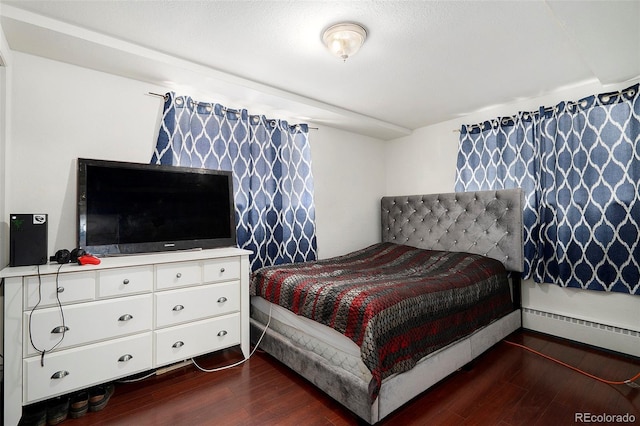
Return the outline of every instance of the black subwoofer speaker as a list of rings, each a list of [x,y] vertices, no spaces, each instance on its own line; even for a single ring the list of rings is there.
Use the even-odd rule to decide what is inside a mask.
[[[10,266],[22,266],[46,264],[48,260],[47,251],[47,225],[48,219],[47,214],[10,214]]]

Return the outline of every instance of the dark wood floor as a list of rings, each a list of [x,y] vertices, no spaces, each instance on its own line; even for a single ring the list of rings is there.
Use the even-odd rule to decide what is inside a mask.
[[[68,420],[63,424],[73,426],[96,425],[358,425],[358,418],[267,354],[257,352],[251,359],[240,367],[216,373],[203,373],[190,366],[136,383],[118,384],[114,395],[104,411],[88,414],[82,418]],[[471,368],[456,372],[378,424],[385,425],[575,425],[575,413],[635,415],[635,424],[640,425],[640,390],[625,386],[613,386],[601,383],[516,347],[501,342],[478,359]],[[522,343],[591,373],[612,380],[625,380],[640,372],[640,360],[602,351],[532,332],[519,331],[508,337],[512,342]],[[211,368],[238,360],[241,355],[236,348],[197,360],[204,368]]]

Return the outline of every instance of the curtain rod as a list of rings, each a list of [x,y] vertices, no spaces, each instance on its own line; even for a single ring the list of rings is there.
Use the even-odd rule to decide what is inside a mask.
[[[603,102],[608,102],[610,98],[615,96],[619,96],[623,94],[629,93],[633,96],[634,95],[633,91],[637,85],[634,85],[618,91],[602,93],[597,95],[591,95],[594,96],[601,97]],[[582,102],[582,103],[586,102],[586,97],[578,101],[566,101],[566,104],[570,106],[575,106]],[[546,112],[550,112],[554,110],[557,105],[555,106],[545,107],[544,110]],[[467,125],[472,128],[477,127],[482,127],[483,121],[482,123]],[[537,111],[531,111],[527,114],[537,115],[539,114],[539,110]],[[460,133],[462,131],[459,129],[453,129],[452,132],[456,132]],[[495,118],[486,121],[494,122],[499,119]]]
[[[160,97],[164,99],[166,101],[167,98],[166,95],[161,94],[152,92],[148,92],[149,95]],[[234,111],[236,111],[235,110],[224,107],[222,107],[223,112]],[[319,130],[319,128],[315,127],[311,127],[307,125],[308,129],[313,130]]]

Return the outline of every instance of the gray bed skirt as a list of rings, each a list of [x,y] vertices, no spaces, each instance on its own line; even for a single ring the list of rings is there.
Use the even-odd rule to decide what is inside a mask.
[[[521,310],[516,310],[506,316],[447,346],[425,357],[410,371],[392,376],[383,381],[379,396],[371,405],[369,402],[368,383],[348,372],[330,363],[325,359],[314,353],[295,344],[289,339],[271,329],[267,329],[259,347],[289,367],[368,423],[373,424],[379,421],[419,394],[470,362],[505,337],[521,327]],[[251,343],[255,344],[263,332],[265,325],[251,318]]]

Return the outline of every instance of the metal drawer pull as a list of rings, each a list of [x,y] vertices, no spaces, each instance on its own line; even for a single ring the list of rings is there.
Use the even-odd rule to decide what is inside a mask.
[[[174,348],[179,348],[183,346],[184,344],[184,342],[180,341],[175,342],[172,346]]]
[[[118,320],[118,321],[122,321],[122,322],[131,320],[132,318],[133,320],[133,316],[129,314],[125,314],[121,316],[120,316]]]
[[[179,271],[176,275],[176,279],[177,277],[178,279],[182,277],[182,275]]]
[[[129,354],[126,354],[122,356],[118,359],[118,362],[126,362],[132,359],[133,357],[133,356]]]
[[[220,273],[224,273],[225,272],[225,268],[223,266],[220,270]]]
[[[227,301],[227,298],[223,296],[224,297],[220,297],[217,301],[219,303],[223,303]]]
[[[62,370],[54,373],[51,377],[51,379],[61,379],[69,375],[69,372],[64,370]]]
[[[65,289],[63,288],[65,287],[57,287],[57,293],[63,293]]]
[[[67,331],[69,331],[69,327],[65,326],[60,326],[56,327],[50,332],[54,334],[59,334],[64,333]]]
[[[128,279],[124,279],[123,282],[124,285],[128,285],[130,282],[130,280]]]
[[[172,310],[178,312],[176,311],[180,311],[184,309],[184,306],[182,305],[177,305],[175,306],[174,306]]]
[[[227,335],[227,331],[225,330],[220,331],[217,335],[217,336],[222,337],[226,335]]]

